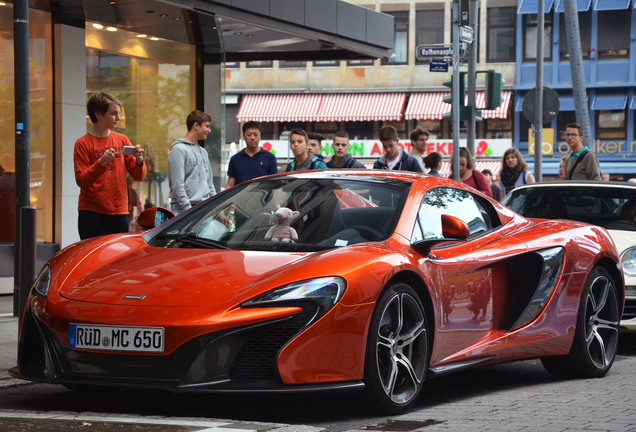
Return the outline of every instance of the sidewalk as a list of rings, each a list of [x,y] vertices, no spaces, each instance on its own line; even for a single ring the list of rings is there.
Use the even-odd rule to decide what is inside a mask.
[[[16,380],[10,377],[8,370],[17,364],[17,351],[18,329],[18,317],[12,317],[13,313],[0,313],[0,387],[14,384],[17,382],[23,383],[26,381]]]

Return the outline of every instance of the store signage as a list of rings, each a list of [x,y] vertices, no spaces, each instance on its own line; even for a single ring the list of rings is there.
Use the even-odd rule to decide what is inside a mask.
[[[477,157],[502,157],[506,149],[512,147],[512,139],[477,139],[475,143],[475,152]],[[350,153],[354,158],[378,158],[384,154],[382,143],[378,140],[362,140],[350,139]],[[289,148],[289,140],[261,140],[261,146],[266,150],[274,153],[277,159],[291,159],[293,155]],[[434,139],[427,142],[426,153],[439,152],[445,157],[450,157],[453,153],[453,139]],[[328,140],[324,140],[322,153],[326,156],[333,155],[332,141]],[[400,148],[407,152],[411,152],[411,144],[410,140],[399,140],[398,144]],[[238,150],[245,147],[242,142],[239,149],[234,142],[230,147],[230,153],[233,154]],[[466,146],[467,144],[465,139],[460,140],[460,146]]]

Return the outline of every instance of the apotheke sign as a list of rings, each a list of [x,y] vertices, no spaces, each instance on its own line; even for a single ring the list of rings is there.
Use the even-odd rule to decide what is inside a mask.
[[[478,139],[475,144],[476,150],[476,156],[493,157],[502,157],[506,149],[512,147],[512,139]],[[358,140],[352,139],[350,142],[350,154],[356,158],[378,158],[384,153],[382,145],[379,140]],[[289,144],[288,140],[261,140],[261,146],[266,150],[273,152],[278,159],[286,159],[294,156],[289,149]],[[446,140],[429,140],[426,149],[427,153],[434,152],[438,152],[447,158],[453,155],[453,142],[451,138]],[[323,149],[322,153],[325,155],[333,155],[332,141],[326,140],[323,143]],[[411,152],[411,143],[409,139],[404,141],[399,141],[398,144],[404,151]],[[460,140],[460,146],[466,146],[466,140]],[[241,142],[241,148],[245,147]]]

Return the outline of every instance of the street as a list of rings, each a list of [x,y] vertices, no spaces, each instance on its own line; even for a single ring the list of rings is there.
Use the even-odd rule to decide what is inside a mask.
[[[73,391],[60,386],[30,383],[9,379],[3,370],[0,391],[0,430],[43,431],[82,426],[94,432],[105,430],[192,431],[315,431],[334,432],[379,430],[384,431],[453,431],[458,430],[519,431],[636,431],[636,394],[633,390],[633,380],[636,373],[636,339],[632,336],[622,338],[620,350],[613,367],[607,376],[601,379],[559,380],[552,378],[536,360],[486,367],[429,381],[413,409],[401,415],[385,416],[369,411],[361,394],[353,393],[282,395],[192,395],[155,392],[109,390],[89,391]],[[6,321],[17,327],[17,319],[6,317],[11,310],[11,296],[2,296],[0,300],[0,315],[4,321],[1,331],[10,330]]]

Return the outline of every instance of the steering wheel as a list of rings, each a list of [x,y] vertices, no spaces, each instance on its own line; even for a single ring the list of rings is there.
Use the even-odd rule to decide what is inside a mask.
[[[385,237],[382,233],[371,227],[363,225],[355,225],[348,228],[356,230],[360,233],[360,235],[368,240],[373,241],[381,240]]]

